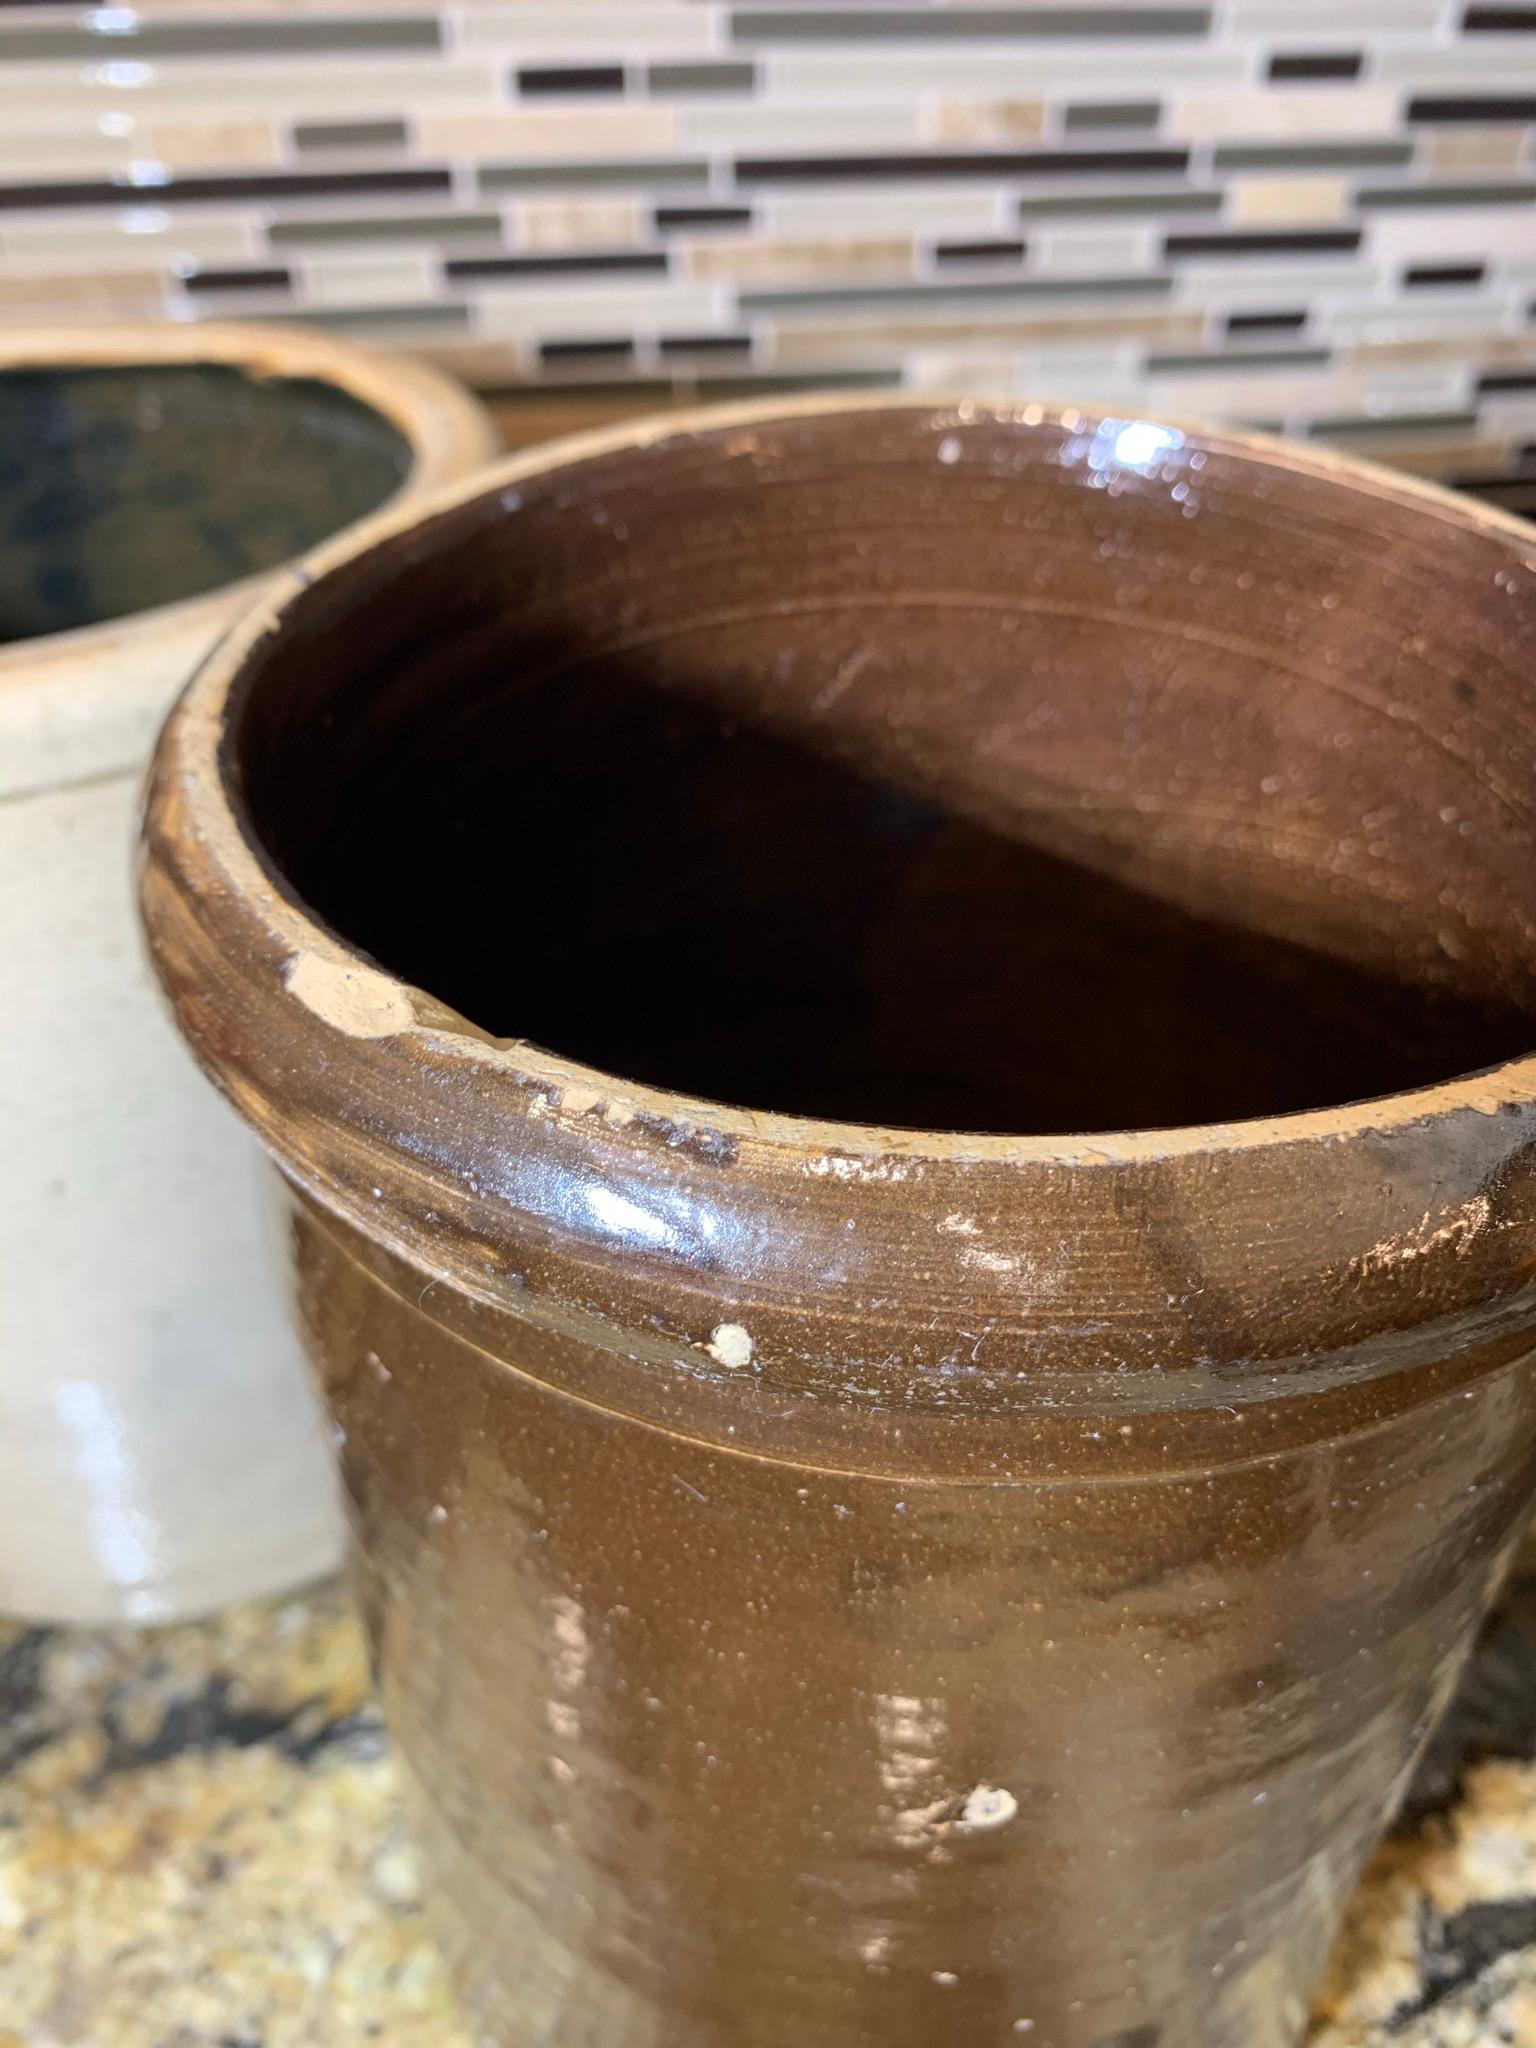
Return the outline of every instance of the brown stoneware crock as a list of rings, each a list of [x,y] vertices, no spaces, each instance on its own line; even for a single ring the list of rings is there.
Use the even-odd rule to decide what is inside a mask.
[[[1263,440],[1021,405],[835,401],[685,417],[560,445],[312,557],[210,657],[165,731],[148,803],[142,893],[157,966],[192,1047],[289,1178],[304,1321],[341,1444],[369,1624],[458,1986],[485,2042],[577,2048],[1278,2048],[1296,2041],[1343,1899],[1402,1788],[1528,1511],[1536,1468],[1536,575],[1525,527],[1400,477]]]

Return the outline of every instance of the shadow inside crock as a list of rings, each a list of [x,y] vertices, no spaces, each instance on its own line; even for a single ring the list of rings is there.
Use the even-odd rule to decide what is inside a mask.
[[[644,1083],[753,1108],[905,1127],[1022,1133],[1151,1128],[1320,1108],[1434,1083],[1520,1055],[1536,1041],[1536,946],[1516,885],[1522,810],[1480,758],[1501,728],[1502,651],[1462,652],[1476,621],[1443,606],[1431,663],[1415,653],[1399,551],[1477,544],[1413,505],[1371,512],[1401,523],[1378,563],[1333,565],[1334,487],[1313,482],[1315,532],[1268,529],[1273,479],[1233,456],[1233,510],[1193,525],[1152,486],[1093,501],[1061,479],[1009,472],[979,513],[964,496],[995,485],[903,447],[901,528],[891,523],[888,476],[833,436],[803,474],[794,437],[756,457],[774,491],[692,454],[651,451],[648,508],[632,473],[564,472],[559,492],[516,494],[515,517],[482,499],[305,595],[280,646],[254,659],[232,741],[252,840],[336,933],[486,1029]],[[1265,629],[1268,552],[1282,545],[1287,627],[1284,641]],[[998,520],[1035,491],[1043,506],[1041,536],[1009,535]],[[1359,580],[1358,620],[1319,579]],[[1045,544],[1055,548],[1047,605],[1031,605]],[[1371,697],[1396,691],[1403,715],[1384,717]]]
[[[264,377],[239,363],[142,363],[105,366],[78,364],[23,365],[0,370],[0,644],[83,627],[188,598],[276,566],[382,505],[406,478],[412,462],[408,441],[388,419],[341,387],[311,378]]]

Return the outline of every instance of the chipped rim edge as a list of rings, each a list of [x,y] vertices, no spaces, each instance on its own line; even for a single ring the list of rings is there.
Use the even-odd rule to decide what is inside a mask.
[[[673,1120],[774,1149],[1023,1167],[1159,1162],[1209,1152],[1249,1152],[1392,1132],[1460,1111],[1495,1116],[1511,1103],[1536,1105],[1536,1052],[1422,1087],[1273,1117],[1084,1133],[1012,1134],[883,1126],[747,1108],[641,1083],[522,1040],[493,1037],[428,991],[403,980],[321,926],[286,877],[264,864],[228,797],[220,765],[228,696],[259,642],[281,631],[286,613],[319,579],[402,533],[529,479],[588,461],[726,428],[861,411],[928,417],[935,431],[982,417],[1065,429],[1133,416],[1090,403],[947,395],[828,393],[668,411],[539,444],[420,500],[388,506],[273,574],[263,595],[201,663],[174,714],[171,730],[196,833],[236,892],[288,953],[282,997],[343,1038],[417,1032],[476,1065],[553,1095]],[[1366,492],[1508,543],[1513,557],[1536,572],[1536,535],[1522,520],[1426,481],[1332,450],[1158,414],[1154,421],[1219,450]],[[323,962],[331,977],[379,1000],[379,1030],[347,1028],[292,987],[294,970],[309,961]]]

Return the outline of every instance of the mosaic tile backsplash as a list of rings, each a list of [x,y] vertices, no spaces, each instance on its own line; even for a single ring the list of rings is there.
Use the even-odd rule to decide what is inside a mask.
[[[0,0],[0,324],[101,317],[260,317],[319,323],[430,355],[488,390],[604,402],[822,385],[1052,395],[1323,436],[1536,508],[1536,366],[1536,6],[1470,0],[1220,0],[1220,4],[816,4],[675,0],[178,0],[89,8]]]

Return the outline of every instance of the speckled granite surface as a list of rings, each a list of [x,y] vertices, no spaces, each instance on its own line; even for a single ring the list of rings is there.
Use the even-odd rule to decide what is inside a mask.
[[[362,1647],[341,1593],[331,1589],[150,1635],[0,1629],[0,2048],[469,2048],[421,1923],[413,1862],[402,1829],[386,1742],[368,1690]],[[1536,2043],[1536,1580],[1521,1580],[1487,1634],[1451,1721],[1421,1771],[1407,1823],[1378,1855],[1354,1907],[1311,2048],[1477,2048]]]

